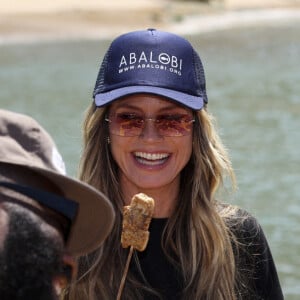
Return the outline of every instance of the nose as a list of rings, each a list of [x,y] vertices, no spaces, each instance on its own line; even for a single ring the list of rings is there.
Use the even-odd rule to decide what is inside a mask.
[[[160,135],[160,134],[156,127],[154,118],[147,118],[144,120],[144,124],[140,137],[144,139],[151,140],[155,140],[160,139],[164,136]]]

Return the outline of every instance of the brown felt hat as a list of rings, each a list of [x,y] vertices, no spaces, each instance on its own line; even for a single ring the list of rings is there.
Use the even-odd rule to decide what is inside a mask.
[[[66,176],[64,164],[61,156],[58,151],[54,142],[48,133],[35,120],[28,116],[10,111],[0,109],[0,162],[9,165],[17,165],[41,175],[57,186],[64,194],[57,197],[50,198],[52,208],[60,210],[61,206],[65,206],[63,202],[76,204],[76,209],[68,237],[66,246],[71,255],[82,255],[91,252],[101,245],[110,232],[112,228],[115,216],[112,205],[108,199],[104,194],[87,184],[75,179]],[[39,201],[36,197],[35,200]]]

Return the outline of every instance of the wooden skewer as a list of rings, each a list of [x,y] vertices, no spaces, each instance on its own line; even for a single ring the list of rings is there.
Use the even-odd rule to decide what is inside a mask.
[[[130,262],[133,254],[133,250],[134,250],[133,246],[131,246],[129,251],[123,274],[119,288],[117,296],[117,300],[120,300],[121,298],[122,293],[125,283],[126,278],[128,271]]]

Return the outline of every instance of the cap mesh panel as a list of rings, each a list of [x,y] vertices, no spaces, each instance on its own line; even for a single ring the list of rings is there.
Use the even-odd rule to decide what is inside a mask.
[[[110,53],[110,48],[109,48],[104,57],[100,68],[99,71],[95,85],[93,95],[94,99],[96,95],[97,94],[103,92],[105,89],[105,79],[104,79],[106,71],[107,65],[107,60]]]
[[[197,83],[198,83],[199,89],[197,92],[197,94],[202,94],[203,99],[206,104],[208,101],[206,91],[206,86],[204,69],[201,61],[199,56],[197,52],[193,51],[194,67],[195,75]]]

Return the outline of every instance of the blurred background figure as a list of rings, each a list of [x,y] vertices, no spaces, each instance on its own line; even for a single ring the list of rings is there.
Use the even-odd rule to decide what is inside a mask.
[[[74,258],[79,255],[88,253],[96,249],[100,245],[110,232],[114,219],[114,212],[106,197],[101,193],[89,186],[65,175],[63,161],[51,137],[37,122],[30,117],[5,110],[0,110],[0,258],[0,300],[52,300],[57,299],[63,288],[76,274],[77,267]]]

